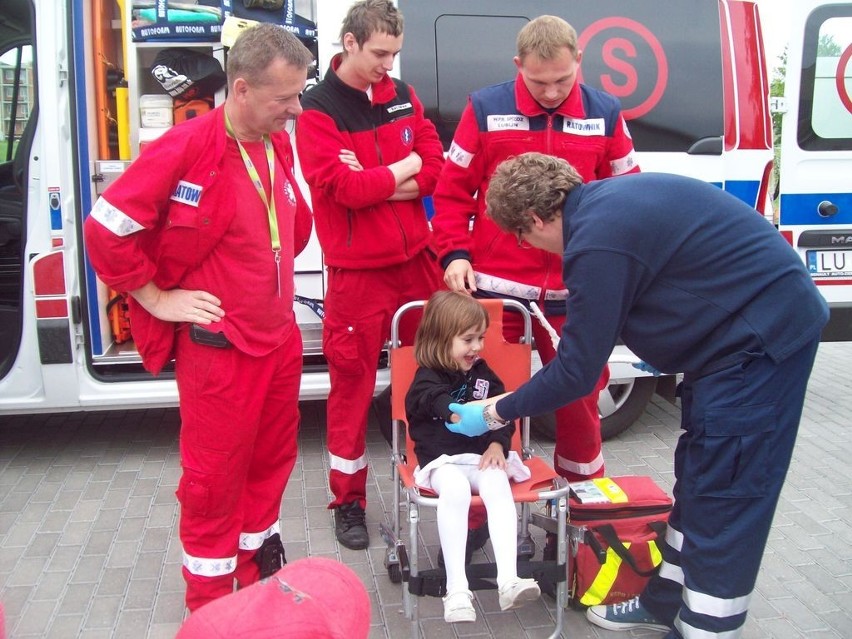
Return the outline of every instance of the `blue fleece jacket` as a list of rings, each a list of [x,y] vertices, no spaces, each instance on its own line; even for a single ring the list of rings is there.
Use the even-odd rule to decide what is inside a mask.
[[[767,356],[778,364],[816,336],[828,320],[828,308],[798,255],[769,222],[740,200],[705,182],[676,175],[643,173],[583,184],[570,191],[563,209],[563,279],[568,290],[567,313],[557,357],[515,393],[497,403],[497,411],[505,420],[547,412],[590,393],[619,336],[636,355],[663,372],[701,376],[753,357]]]

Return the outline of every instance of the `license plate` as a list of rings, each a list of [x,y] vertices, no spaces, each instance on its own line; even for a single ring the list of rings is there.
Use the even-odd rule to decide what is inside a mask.
[[[806,259],[809,272],[813,275],[817,276],[840,277],[847,277],[852,276],[852,250],[830,250],[820,251],[812,250],[806,252]]]

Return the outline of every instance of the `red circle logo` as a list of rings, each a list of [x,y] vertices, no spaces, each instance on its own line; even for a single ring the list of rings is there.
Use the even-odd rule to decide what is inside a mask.
[[[652,52],[656,62],[657,76],[652,90],[648,96],[637,105],[624,108],[623,115],[626,120],[639,118],[651,111],[660,101],[668,83],[668,63],[663,47],[655,35],[641,23],[625,17],[609,17],[594,22],[581,33],[578,39],[578,46],[581,51],[585,50],[593,39],[606,30],[628,30],[645,42]],[[631,64],[629,58],[636,58],[638,54],[635,41],[625,37],[613,36],[605,39],[600,48],[602,61],[605,66],[624,77],[619,83],[610,74],[602,73],[599,79],[599,86],[609,93],[624,101],[635,93],[639,84],[639,80],[636,67]],[[582,82],[582,65],[579,78]]]
[[[842,103],[847,110],[852,114],[852,98],[846,87],[846,70],[852,57],[852,43],[843,53],[839,59],[835,79],[838,95]]]

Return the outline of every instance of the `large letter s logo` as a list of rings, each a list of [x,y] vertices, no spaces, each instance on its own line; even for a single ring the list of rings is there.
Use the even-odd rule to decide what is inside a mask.
[[[610,74],[603,75],[600,80],[603,89],[619,98],[630,95],[636,91],[638,84],[638,75],[633,65],[617,56],[615,52],[623,52],[627,57],[636,58],[636,49],[632,42],[623,38],[613,38],[604,42],[602,53],[603,60],[607,66],[625,77],[626,81],[620,84],[615,82]]]

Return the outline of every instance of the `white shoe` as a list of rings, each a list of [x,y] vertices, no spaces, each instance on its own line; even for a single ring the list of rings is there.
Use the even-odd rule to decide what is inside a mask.
[[[536,581],[530,578],[524,579],[516,577],[499,588],[499,604],[502,611],[520,607],[526,603],[540,598],[540,589]]]
[[[447,595],[442,599],[444,606],[444,619],[446,623],[472,622],[476,622],[476,613],[472,603],[473,593],[468,590],[459,590]]]

